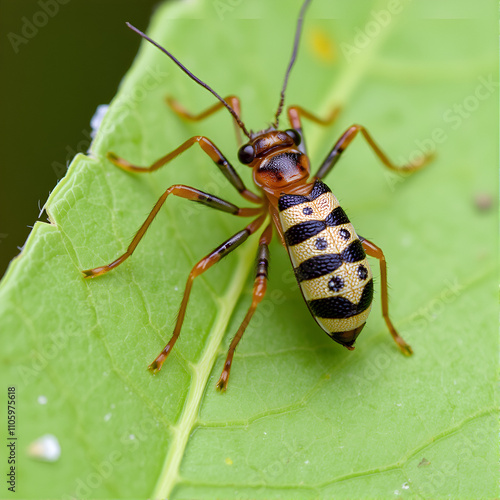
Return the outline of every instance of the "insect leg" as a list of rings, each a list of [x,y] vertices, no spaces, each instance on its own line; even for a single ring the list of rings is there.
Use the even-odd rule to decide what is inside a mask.
[[[302,129],[301,117],[306,118],[318,124],[327,126],[331,124],[337,117],[341,109],[340,107],[334,107],[326,118],[321,118],[313,114],[299,106],[290,106],[287,111],[290,124],[292,128],[298,131],[302,139],[299,149],[302,153],[307,154],[306,150],[305,139]]]
[[[431,154],[423,156],[421,160],[401,166],[394,165],[378,146],[365,128],[360,125],[353,125],[344,133],[334,146],[323,162],[314,178],[317,179],[322,179],[328,174],[337,162],[343,152],[349,145],[360,131],[365,139],[378,157],[387,168],[397,172],[410,173],[421,168],[430,161],[433,155]]]
[[[85,278],[92,278],[104,274],[113,269],[130,257],[164,203],[170,194],[193,201],[197,202],[215,209],[229,213],[233,215],[245,217],[256,215],[262,212],[262,208],[240,208],[224,200],[212,195],[191,187],[182,185],[173,185],[167,189],[157,202],[147,218],[132,240],[126,252],[116,260],[109,264],[104,266],[82,271]]]
[[[381,277],[381,291],[382,313],[387,326],[392,336],[402,353],[409,356],[413,352],[411,348],[398,333],[393,325],[389,316],[388,303],[387,272],[386,260],[382,250],[372,242],[359,236],[366,254],[379,260]]]
[[[262,204],[262,199],[257,195],[247,189],[240,177],[233,167],[215,145],[207,138],[203,136],[194,136],[186,141],[176,149],[154,162],[151,166],[147,167],[136,166],[121,158],[111,152],[107,153],[107,157],[112,163],[126,171],[143,173],[155,171],[172,160],[195,144],[199,144],[202,149],[212,160],[221,171],[231,184],[235,187],[242,197],[251,202]]]
[[[234,353],[235,349],[242,337],[258,305],[264,297],[267,287],[269,252],[268,245],[272,237],[272,224],[269,224],[264,231],[260,239],[257,260],[256,276],[253,288],[252,303],[243,321],[230,345],[222,373],[216,385],[219,390],[224,391],[226,390]]]
[[[200,121],[205,119],[224,107],[224,103],[219,102],[198,114],[193,114],[188,111],[175,99],[167,96],[166,101],[170,108],[180,117],[190,121]],[[241,111],[240,100],[236,95],[231,95],[224,98],[239,117],[241,117]],[[240,146],[242,142],[240,127],[235,119],[234,121],[237,142]]]
[[[189,275],[172,337],[162,351],[153,362],[149,365],[149,369],[154,373],[159,371],[174,345],[179,336],[183,322],[193,282],[195,278],[203,273],[240,245],[261,226],[268,214],[265,214],[256,219],[245,228],[234,235],[201,260],[194,266]]]

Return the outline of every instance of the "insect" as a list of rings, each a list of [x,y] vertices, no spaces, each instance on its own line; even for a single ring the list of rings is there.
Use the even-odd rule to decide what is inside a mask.
[[[321,118],[299,106],[288,106],[287,113],[291,128],[283,130],[279,126],[279,118],[284,108],[285,93],[290,73],[296,60],[305,12],[311,0],[306,0],[302,5],[297,24],[291,57],[286,71],[274,121],[269,128],[256,132],[247,130],[241,118],[240,101],[234,94],[223,99],[209,86],[194,75],[172,54],[129,23],[129,27],[168,56],[187,75],[214,95],[219,102],[198,115],[191,114],[177,101],[169,99],[170,108],[182,118],[193,121],[201,120],[224,108],[231,114],[238,129],[249,139],[238,150],[239,161],[252,169],[254,183],[259,195],[248,189],[232,165],[211,140],[203,136],[194,136],[148,167],[136,166],[110,152],[107,156],[112,163],[127,171],[141,173],[152,172],[170,162],[193,145],[198,144],[242,198],[255,206],[242,208],[196,188],[183,185],[172,185],[161,196],[123,255],[108,265],[83,271],[85,278],[93,278],[110,271],[130,257],[164,203],[171,194],[240,217],[254,217],[251,222],[194,265],[188,277],[172,338],[148,368],[154,373],[159,371],[179,337],[194,280],[261,229],[251,305],[230,346],[217,389],[226,390],[235,350],[258,305],[265,296],[268,276],[269,246],[274,232],[288,252],[299,285],[310,312],[320,327],[335,341],[351,350],[367,319],[373,299],[373,279],[367,256],[377,258],[380,266],[382,314],[391,335],[402,352],[407,355],[413,354],[411,348],[397,332],[389,317],[388,304],[386,261],[382,250],[372,242],[358,235],[335,197],[323,180],[332,170],[344,151],[358,134],[362,135],[385,166],[397,172],[412,172],[424,166],[430,157],[399,167],[394,165],[382,151],[365,128],[359,124],[349,127],[335,144],[312,178],[302,128],[302,118],[327,126],[333,122],[339,110],[335,108],[327,118]]]

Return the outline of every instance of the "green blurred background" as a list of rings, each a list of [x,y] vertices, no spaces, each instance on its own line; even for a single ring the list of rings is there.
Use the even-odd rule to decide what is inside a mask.
[[[0,123],[1,153],[0,176],[0,278],[4,273],[10,260],[19,253],[18,247],[22,247],[49,193],[65,173],[65,167],[77,152],[85,152],[89,145],[90,121],[98,105],[108,103],[116,93],[119,82],[132,63],[139,45],[139,39],[125,27],[124,22],[129,21],[145,29],[158,0],[63,0],[29,0],[0,0],[0,50],[2,119]],[[43,16],[43,4],[51,15]],[[30,28],[28,24],[34,22],[41,26]],[[26,43],[16,36],[23,37]]]

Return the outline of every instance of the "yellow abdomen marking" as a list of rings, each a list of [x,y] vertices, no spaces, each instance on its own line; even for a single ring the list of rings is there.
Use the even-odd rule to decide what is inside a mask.
[[[304,297],[314,317],[321,327],[329,334],[355,329],[364,324],[370,311],[373,293],[372,273],[361,243],[352,225],[335,197],[326,185],[317,180],[310,196],[284,195],[279,200],[280,216],[289,255]]]

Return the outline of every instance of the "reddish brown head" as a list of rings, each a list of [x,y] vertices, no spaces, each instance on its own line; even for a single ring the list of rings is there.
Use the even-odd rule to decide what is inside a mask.
[[[257,135],[246,144],[241,147],[238,153],[239,160],[253,169],[253,176],[256,184],[266,190],[274,191],[308,179],[309,175],[309,159],[297,147],[302,139],[296,130],[290,129],[285,131],[272,130],[263,132]]]

